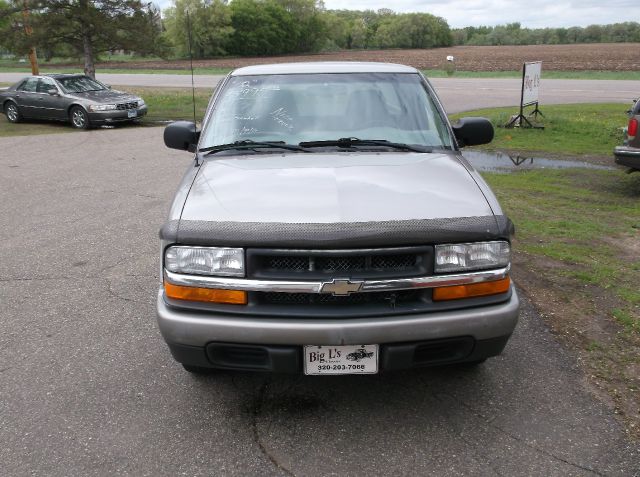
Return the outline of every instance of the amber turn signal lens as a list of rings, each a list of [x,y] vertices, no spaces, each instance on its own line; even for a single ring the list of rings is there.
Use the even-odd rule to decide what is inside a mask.
[[[453,286],[433,288],[433,301],[442,301],[493,295],[508,292],[510,285],[510,277],[499,280],[465,285]]]
[[[215,303],[245,305],[247,304],[247,294],[245,291],[218,289],[191,287],[180,286],[165,282],[164,287],[166,296],[171,299],[191,301]]]

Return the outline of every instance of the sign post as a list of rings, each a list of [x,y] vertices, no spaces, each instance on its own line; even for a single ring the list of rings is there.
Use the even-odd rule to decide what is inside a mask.
[[[520,104],[519,114],[512,117],[505,127],[509,128],[518,126],[519,127],[544,128],[543,126],[532,124],[527,117],[524,116],[524,107],[535,105],[535,109],[528,115],[535,115],[536,120],[539,115],[544,116],[539,109],[539,93],[541,78],[542,61],[536,62],[527,62],[523,64],[522,77],[521,99]]]

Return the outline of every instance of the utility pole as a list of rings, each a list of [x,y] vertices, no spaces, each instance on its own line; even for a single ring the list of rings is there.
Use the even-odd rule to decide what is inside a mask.
[[[28,38],[32,36],[33,30],[30,24],[29,18],[30,16],[30,12],[28,4],[28,0],[23,0],[23,15],[24,29],[26,37]],[[29,52],[28,56],[30,61],[32,71],[32,75],[39,75],[39,70],[36,49],[33,45],[29,47]]]

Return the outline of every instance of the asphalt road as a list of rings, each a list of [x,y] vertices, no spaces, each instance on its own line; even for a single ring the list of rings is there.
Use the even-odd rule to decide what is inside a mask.
[[[205,378],[192,377],[173,361],[156,328],[153,305],[158,284],[158,231],[182,172],[190,165],[189,155],[163,148],[160,128],[126,128],[24,138],[0,138],[0,459],[3,475],[135,475],[412,475],[543,476],[640,475],[640,447],[627,440],[611,409],[593,398],[573,357],[561,347],[525,298],[519,325],[504,354],[475,369],[447,368],[358,377],[315,377],[225,373]]]
[[[520,101],[521,80],[517,79],[441,78],[435,78],[431,80],[448,112],[455,113],[480,108],[518,105]],[[616,102],[629,103],[640,95],[640,81],[624,80],[565,80],[547,79],[543,78],[540,94],[540,102],[543,113],[545,104]],[[151,74],[98,74],[97,78],[105,83],[119,86],[178,87],[191,88],[191,75]],[[223,77],[218,75],[194,75],[195,87],[209,88],[213,89]],[[13,83],[24,77],[25,73],[0,73],[0,82]]]

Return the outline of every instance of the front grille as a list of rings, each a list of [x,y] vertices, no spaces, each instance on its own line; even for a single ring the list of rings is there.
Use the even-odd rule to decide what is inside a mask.
[[[401,255],[392,255],[372,256],[372,268],[376,270],[384,270],[388,269],[399,270],[406,270],[415,266],[417,257],[411,254],[405,254]]]
[[[323,273],[339,272],[384,271],[403,271],[412,269],[416,266],[418,258],[417,254],[402,254],[400,255],[343,256],[333,257],[291,256],[279,256],[267,257],[264,263],[264,269],[269,271],[290,272],[315,271]]]
[[[319,278],[323,279],[338,278],[401,278],[429,274],[431,270],[431,249],[427,247],[413,247],[415,248],[342,251],[292,251],[252,249],[248,250],[249,271],[250,276],[256,278],[301,279],[310,279]]]
[[[277,256],[275,257],[268,257],[265,261],[265,268],[269,270],[278,271],[289,271],[296,272],[309,270],[310,265],[309,261],[309,257],[295,256]]]
[[[116,105],[117,110],[124,110],[137,109],[138,104],[136,103],[138,102],[129,102],[127,103],[120,103]]]
[[[314,260],[316,269],[324,273],[335,272],[364,271],[367,267],[365,256],[348,256],[346,257],[319,257]]]
[[[312,305],[321,306],[330,305],[348,306],[352,305],[373,304],[385,305],[392,308],[398,305],[420,301],[425,293],[420,291],[408,290],[406,291],[384,292],[357,293],[346,296],[337,296],[326,294],[289,293],[271,292],[265,292],[261,293],[259,298],[262,303],[274,305]]]
[[[406,278],[433,275],[433,246],[417,246],[377,249],[313,250],[269,249],[250,248],[246,250],[247,279],[284,281],[291,280],[329,282],[335,279],[369,280]],[[337,296],[327,293],[287,293],[271,291],[250,292],[249,299],[253,312],[312,317],[327,316],[338,318],[404,313],[427,307],[431,301],[431,290],[413,290],[352,293],[346,296]]]

